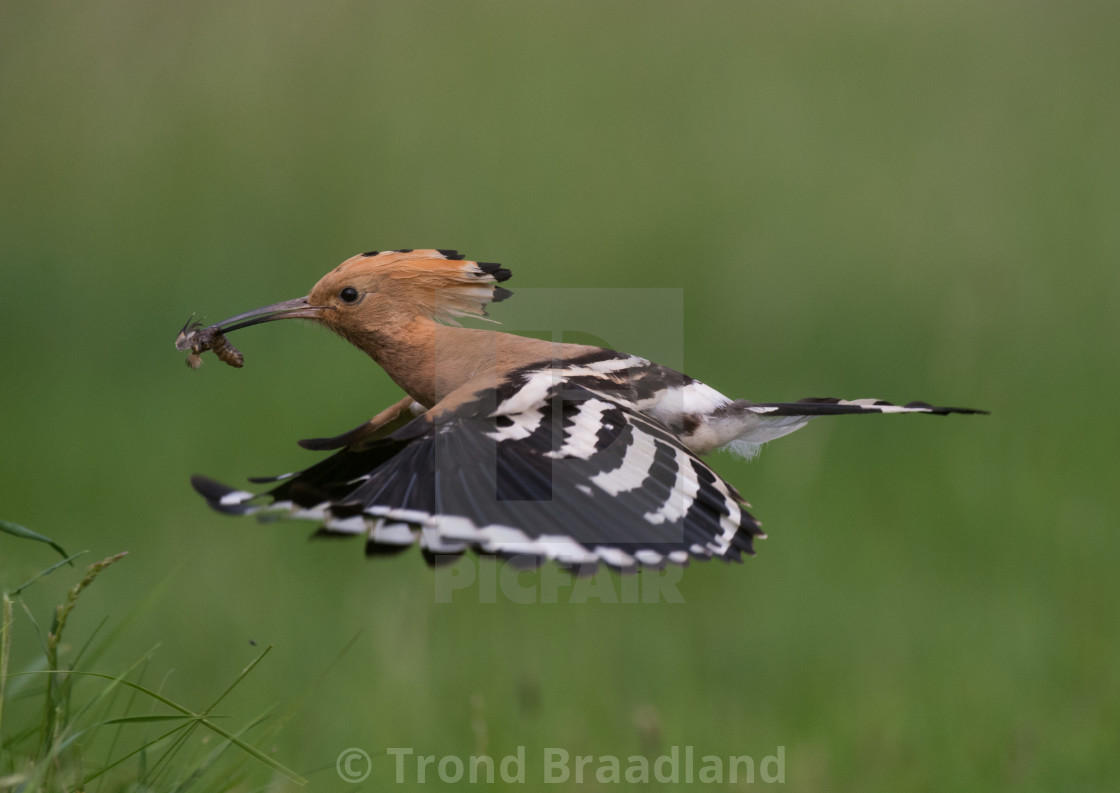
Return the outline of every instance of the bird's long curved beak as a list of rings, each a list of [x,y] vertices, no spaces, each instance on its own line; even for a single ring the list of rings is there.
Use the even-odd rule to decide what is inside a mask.
[[[318,318],[321,313],[329,309],[329,306],[314,306],[309,303],[308,296],[280,302],[230,317],[211,326],[217,333],[224,334],[253,325],[283,319],[297,318],[314,319]]]

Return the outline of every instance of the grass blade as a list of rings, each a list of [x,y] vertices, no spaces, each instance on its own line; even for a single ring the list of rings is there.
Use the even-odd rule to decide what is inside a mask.
[[[121,717],[105,720],[92,725],[94,727],[116,724],[143,723],[173,721],[181,721],[192,718],[188,716],[180,714],[171,714],[167,715],[149,715],[141,716]]]
[[[60,567],[66,564],[73,566],[73,561],[89,552],[90,551],[82,551],[67,557],[61,561],[54,564],[36,574],[19,586],[10,591],[11,596],[16,596],[41,578],[52,573]]]
[[[46,543],[56,551],[65,559],[70,556],[57,542],[45,536],[20,525],[4,520],[0,520],[0,531],[22,538],[36,541]]]
[[[215,707],[255,668],[274,647],[270,643],[259,656],[248,664],[235,679],[211,704],[202,714],[206,715],[210,714]]]
[[[131,682],[102,673],[74,670],[65,674],[93,677],[114,681],[118,684],[137,690],[151,698],[162,703],[188,717],[187,725],[193,720],[229,741],[245,752],[287,777],[298,785],[303,786],[307,784],[307,780],[294,771],[288,768],[264,752],[232,734],[209,719],[149,689]],[[51,669],[41,672],[16,673],[17,675],[34,674],[59,674]],[[255,666],[257,662],[252,662],[248,668]],[[179,726],[172,733],[183,727]]]
[[[11,633],[13,622],[13,605],[9,595],[6,591],[2,596],[2,609],[0,609],[0,746],[2,746],[3,726],[3,711],[6,692],[6,685],[11,646]]]
[[[99,777],[133,757],[144,752],[147,749],[155,745],[188,726],[185,722],[179,725],[157,737],[145,743],[114,761],[106,765],[82,780],[82,787],[88,786],[91,781]]]

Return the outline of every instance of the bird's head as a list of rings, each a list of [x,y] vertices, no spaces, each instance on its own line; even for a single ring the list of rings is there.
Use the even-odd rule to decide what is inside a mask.
[[[469,261],[455,251],[426,249],[364,253],[347,259],[319,280],[307,296],[277,303],[231,317],[211,327],[214,332],[223,334],[259,323],[291,318],[312,319],[357,344],[365,334],[407,325],[419,318],[457,324],[456,318],[468,315],[486,317],[486,303],[502,301],[513,293],[497,285],[510,277],[510,271],[494,263]]]

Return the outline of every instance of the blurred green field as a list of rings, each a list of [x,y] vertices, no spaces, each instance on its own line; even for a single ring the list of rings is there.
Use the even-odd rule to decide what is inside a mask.
[[[1115,2],[1021,3],[447,2],[36,3],[14,0],[0,25],[0,424],[3,439],[0,515],[97,557],[131,552],[88,591],[71,621],[76,643],[105,615],[123,630],[97,668],[115,674],[158,643],[152,673],[178,701],[205,703],[268,643],[276,648],[224,707],[239,717],[298,700],[356,634],[356,644],[314,689],[295,720],[265,749],[323,790],[384,790],[394,782],[389,746],[431,755],[507,754],[524,744],[534,790],[543,747],[617,757],[692,744],[698,755],[785,754],[785,785],[791,791],[1112,791],[1120,782],[1120,600],[1117,473],[1120,277],[1120,63]],[[554,287],[683,289],[683,355],[686,371],[731,395],[766,401],[828,395],[987,407],[991,417],[892,417],[822,421],[772,446],[750,465],[724,455],[715,466],[744,492],[771,535],[744,566],[692,565],[678,585],[685,603],[513,602],[467,590],[440,604],[433,575],[414,553],[370,562],[355,542],[308,543],[311,525],[230,520],[210,512],[187,484],[196,471],[230,482],[305,466],[316,458],[293,441],[345,431],[399,397],[388,377],[340,340],[291,322],[245,331],[243,372],[212,362],[192,374],[171,341],[192,310],[211,320],[303,293],[328,269],[359,250],[445,246],[509,266],[526,294],[493,309],[494,318],[528,322]],[[0,536],[0,589],[14,585],[53,561],[45,547]],[[349,746],[374,756],[373,775],[358,787],[339,780],[334,759]],[[58,573],[26,597],[42,614],[73,581]],[[31,665],[40,650],[19,611],[13,667]],[[264,766],[244,790],[270,781]]]

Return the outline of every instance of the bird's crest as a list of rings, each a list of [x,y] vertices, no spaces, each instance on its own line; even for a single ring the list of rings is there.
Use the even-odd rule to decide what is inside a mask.
[[[361,274],[375,277],[382,282],[384,288],[406,290],[409,303],[431,318],[453,325],[459,324],[456,318],[464,316],[487,317],[486,304],[507,299],[513,293],[497,284],[510,278],[511,272],[497,263],[470,261],[457,251],[445,249],[406,249],[386,251],[372,251],[347,259],[331,275],[338,277]]]

